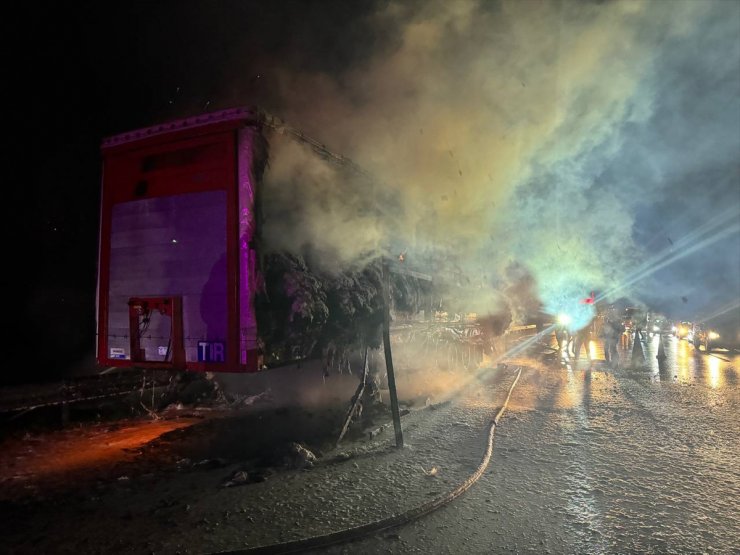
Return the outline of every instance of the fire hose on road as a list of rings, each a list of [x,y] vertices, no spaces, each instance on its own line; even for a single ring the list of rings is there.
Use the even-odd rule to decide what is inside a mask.
[[[448,504],[465,492],[478,481],[489,465],[492,454],[495,428],[507,408],[512,393],[522,373],[523,368],[519,367],[504,402],[490,423],[488,429],[486,446],[480,464],[467,478],[451,491],[428,502],[399,514],[387,518],[331,533],[292,541],[251,548],[218,552],[211,555],[238,555],[279,554],[296,553],[343,543],[361,538],[368,535],[401,526],[412,522]]]

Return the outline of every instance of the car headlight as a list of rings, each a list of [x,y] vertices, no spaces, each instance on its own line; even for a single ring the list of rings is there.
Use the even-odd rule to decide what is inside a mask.
[[[718,339],[720,336],[717,332],[711,331],[710,331],[708,335],[709,339],[712,340]]]

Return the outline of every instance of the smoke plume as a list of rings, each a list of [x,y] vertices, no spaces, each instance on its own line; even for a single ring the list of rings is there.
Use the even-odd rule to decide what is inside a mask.
[[[737,225],[740,215],[740,174],[737,163],[740,141],[740,5],[734,1],[678,1],[668,2],[541,2],[537,1],[388,3],[361,16],[373,42],[346,45],[356,56],[338,68],[301,67],[277,60],[267,77],[276,96],[266,103],[286,120],[358,162],[375,177],[373,183],[341,173],[331,163],[312,160],[301,146],[279,143],[273,151],[265,185],[274,195],[266,209],[267,239],[274,248],[300,250],[309,244],[327,256],[321,258],[344,267],[362,263],[370,255],[407,249],[409,260],[446,261],[466,276],[471,310],[486,311],[502,301],[495,282],[514,264],[533,276],[546,311],[553,313],[572,308],[592,291],[609,291],[625,282],[618,295],[633,294],[671,309],[683,294],[677,284],[704,281],[705,250],[634,280],[630,273],[708,220],[721,207],[732,210],[728,225]],[[698,287],[691,294],[696,309],[740,296],[740,265],[736,257],[714,257],[716,296]],[[709,238],[708,247],[737,246],[737,231]]]

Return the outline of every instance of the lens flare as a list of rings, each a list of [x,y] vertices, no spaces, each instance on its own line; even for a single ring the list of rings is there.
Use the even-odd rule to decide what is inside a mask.
[[[596,302],[616,296],[620,292],[643,279],[699,250],[704,249],[716,242],[740,232],[740,226],[737,222],[740,215],[737,207],[731,207],[673,243],[670,248],[665,249],[633,270],[621,283],[602,293],[596,298]]]

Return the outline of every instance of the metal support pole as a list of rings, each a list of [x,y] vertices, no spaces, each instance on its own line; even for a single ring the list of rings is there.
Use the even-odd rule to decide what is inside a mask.
[[[383,337],[384,349],[387,371],[392,414],[396,441],[396,445],[399,449],[404,446],[403,435],[401,425],[392,356],[390,342],[390,273],[387,262],[383,260],[383,290],[384,304]]]

